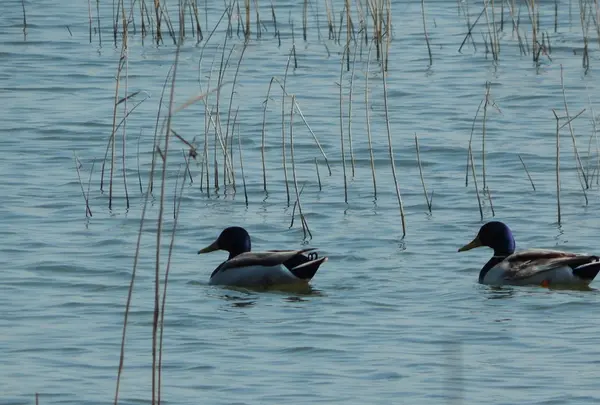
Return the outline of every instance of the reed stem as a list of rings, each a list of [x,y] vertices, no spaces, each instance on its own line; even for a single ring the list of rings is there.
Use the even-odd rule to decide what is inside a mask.
[[[479,193],[477,180],[476,175],[475,167],[471,145],[469,145],[468,154],[470,161],[472,174],[476,193],[477,198],[481,221],[483,221],[483,211],[480,197]]]
[[[560,127],[559,118],[554,109],[552,109],[556,122],[556,185],[557,207],[557,214],[558,224],[561,225],[561,215],[560,194],[560,135],[559,137],[560,131]]]
[[[391,132],[389,120],[387,97],[387,91],[386,72],[382,70],[383,91],[384,101],[385,117],[388,141],[388,148],[393,178],[398,202],[400,211],[402,225],[403,237],[405,237],[406,233],[406,226],[404,210],[402,199],[397,178],[396,171],[393,148],[392,143]]]
[[[430,43],[426,25],[425,6],[425,0],[421,0],[422,17],[423,23],[424,35],[428,52],[429,60],[429,64],[431,67],[432,63],[432,55]]]
[[[344,60],[345,56],[348,51],[348,46],[346,45],[342,54],[340,73],[339,90],[339,101],[340,123],[340,134],[341,156],[342,164],[343,168],[344,190],[344,200],[347,205],[348,202],[347,181],[345,156],[344,139],[343,129],[344,125],[343,118],[343,82]]]
[[[287,76],[290,62],[292,54],[295,48],[295,45],[292,45],[292,50],[289,55],[288,58],[285,71],[283,84],[282,97],[281,123],[282,139],[282,162],[284,174],[284,178],[286,189],[287,203],[288,208],[290,204],[290,196],[288,180],[286,160],[285,135],[285,101],[286,93],[285,89],[287,80]]]
[[[534,183],[525,163],[521,157],[521,156],[519,153],[518,156],[524,168],[530,182],[534,191],[536,191],[536,189]]]
[[[294,185],[296,196],[296,201],[297,203],[305,240],[307,236],[307,232],[311,239],[312,238],[312,234],[308,226],[307,222],[303,213],[300,198],[297,182],[296,173],[294,153],[293,132],[293,121],[295,105],[295,95],[292,95],[292,99],[290,115],[290,148],[292,168],[293,177]]]
[[[420,157],[420,151],[418,137],[416,133],[415,134],[415,143],[417,158],[417,160],[420,176],[421,181],[426,201],[430,215],[432,212],[432,205],[429,197],[427,191],[424,179],[422,167]]]
[[[261,154],[263,177],[263,188],[265,193],[267,193],[267,181],[266,174],[265,151],[266,127],[266,116],[269,98],[272,85],[274,77],[272,77],[269,84],[266,97],[264,102],[263,115],[262,129],[261,142]]]
[[[371,128],[370,124],[370,120],[369,89],[369,82],[370,66],[371,52],[374,42],[373,39],[370,43],[368,54],[366,75],[365,76],[365,104],[366,124],[368,144],[372,176],[374,199],[377,200],[377,191],[376,178],[374,156],[372,144]]]

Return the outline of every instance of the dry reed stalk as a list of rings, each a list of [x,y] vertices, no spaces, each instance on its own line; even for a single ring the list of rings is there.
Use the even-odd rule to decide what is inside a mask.
[[[488,28],[488,35],[490,39],[490,47],[493,59],[496,63],[498,59],[497,38],[494,17],[494,0],[490,0],[492,4],[492,20],[491,25],[488,13],[488,3],[484,6],[484,10],[486,19],[486,24]]]
[[[367,3],[366,6],[363,6],[361,0],[357,0],[357,7],[359,14],[359,18],[361,22],[361,28],[364,34],[364,41],[365,45],[369,44],[368,28],[368,17],[369,11],[368,0],[364,2]]]
[[[357,49],[359,41],[355,41],[354,53],[353,58],[349,89],[349,96],[348,119],[348,129],[349,147],[352,173],[352,177],[356,176],[355,175],[355,163],[353,147],[352,136],[352,126],[351,128],[352,120],[352,103],[353,89],[355,69]]]
[[[577,167],[578,177],[579,179],[579,173],[580,171],[584,181],[582,184],[582,188],[584,188],[584,194],[585,190],[589,188],[588,180],[583,168],[577,148],[575,136],[573,128],[571,124],[572,120],[570,119],[564,83],[563,71],[563,67],[561,63],[560,68],[561,87],[562,91],[565,110],[568,125],[571,136]],[[587,204],[587,196],[586,198],[586,206]]]
[[[291,58],[292,52],[290,52],[287,62],[284,77],[282,93],[281,127],[282,139],[282,163],[283,167],[286,190],[287,202],[288,207],[290,203],[290,196],[288,180],[286,160],[285,135],[285,101],[286,93],[285,89],[286,85],[288,71]],[[292,50],[295,50],[295,45],[292,45]]]
[[[266,97],[264,102],[263,115],[262,129],[261,140],[261,153],[263,176],[263,187],[265,194],[267,191],[266,167],[265,158],[265,150],[266,128],[266,116],[268,104],[271,89],[273,81],[276,77],[272,77],[269,84]]]
[[[86,210],[86,218],[91,217],[92,217],[92,213],[91,209],[89,205],[89,196],[88,198],[89,193],[86,195],[81,178],[81,175],[80,170],[82,166],[74,151],[73,152],[75,163],[76,170],[78,178],[78,181],[80,185],[82,194],[85,202]]]
[[[230,138],[230,143],[229,147],[230,155],[229,154],[230,161],[230,165],[231,169],[228,171],[231,175],[233,190],[234,196],[237,191],[235,177],[234,154],[234,146],[233,141],[236,124],[238,125],[238,131],[239,129],[239,123],[237,123],[237,119],[239,110],[239,107],[237,107],[235,113],[233,122],[232,131]]]
[[[225,139],[228,139],[229,135],[229,123],[231,115],[232,105],[236,85],[240,67],[243,59],[244,54],[246,50],[249,39],[248,36],[244,43],[236,69],[234,76],[230,98],[228,110],[228,115],[226,129],[226,134]],[[235,171],[231,172],[234,190],[235,190]],[[232,133],[231,142],[233,142],[233,128]],[[233,150],[230,151],[231,155],[233,156]]]
[[[198,9],[197,2],[193,1],[191,2],[190,2],[193,8],[193,15],[195,20],[196,26],[196,33],[197,43],[201,42],[203,39],[203,34],[200,22],[199,14]]]
[[[177,212],[177,194],[179,178],[181,171],[181,164],[180,164],[177,172],[175,185],[173,193],[173,217],[174,221],[176,218]],[[159,377],[158,386],[158,390],[160,393],[160,379]],[[159,370],[160,368],[160,349],[159,350]],[[184,182],[182,179],[182,184],[183,186]],[[185,171],[184,173],[184,179],[185,177]],[[160,344],[159,343],[159,348],[160,348]],[[185,153],[184,151],[184,155],[185,157]],[[161,332],[162,334],[162,329]]]
[[[124,108],[123,117],[122,146],[122,172],[124,184],[124,189],[126,200],[126,208],[129,209],[130,207],[129,197],[127,184],[126,169],[126,129],[127,127],[126,122],[128,115],[127,102],[130,97],[125,97],[123,101]],[[125,65],[125,94],[128,95],[128,52],[126,48],[125,52],[127,53],[124,61]],[[127,36],[125,33],[124,35],[125,39]],[[126,38],[123,42],[127,42]]]
[[[469,145],[467,157],[466,172],[465,183],[465,187],[469,186],[468,185],[469,169],[470,160],[470,156],[472,148],[472,143],[475,126],[477,117],[480,110],[485,100],[482,100],[479,105],[476,111],[472,124],[471,132],[468,146]]]
[[[392,15],[391,6],[391,0],[387,0],[386,24],[386,46],[384,63],[385,71],[386,72],[388,71],[389,53],[391,42],[392,25],[391,20]]]
[[[352,25],[351,10],[351,5],[350,0],[345,0],[346,22],[346,43],[348,48],[347,57],[347,69],[349,72],[350,68],[350,55],[349,46],[351,39],[351,29]],[[353,91],[351,87],[350,92]],[[340,24],[340,28],[341,30],[341,26]],[[355,57],[354,55],[354,59],[355,61]],[[357,44],[356,42],[355,47]]]
[[[245,9],[246,13],[245,15],[246,19],[245,30],[245,37],[246,41],[249,40],[250,36],[250,0],[245,0]]]
[[[142,129],[140,129],[140,133],[137,139],[137,150],[136,157],[137,167],[138,181],[140,189],[140,194],[144,195],[143,194],[143,190],[141,177],[140,166],[140,141],[142,133]]]
[[[246,208],[249,205],[248,200],[247,186],[246,185],[244,170],[243,159],[241,143],[241,138],[240,134],[239,123],[237,126],[238,132],[237,130],[238,145],[239,157],[241,172],[245,200]],[[237,116],[237,110],[236,112],[236,118]]]
[[[322,187],[320,175],[319,170],[318,161],[316,157],[315,160],[315,165],[317,177],[318,181],[319,191],[322,191]]]
[[[213,119],[213,114],[211,109],[211,114],[209,117],[209,122],[215,130],[215,163],[216,161],[217,146],[220,146],[220,149],[224,156],[225,162],[224,162],[227,168],[230,173],[234,171],[233,169],[233,165],[230,159],[230,155],[227,153],[225,153],[226,149],[221,131],[221,129],[218,125],[215,119]]]
[[[278,32],[277,26],[277,22],[275,10],[272,0],[271,1],[271,12],[273,20],[275,36],[277,36],[279,31]]]
[[[154,157],[151,162],[151,168],[143,204],[134,258],[130,283],[129,285],[124,314],[123,330],[121,342],[115,394],[114,405],[118,404],[120,381],[124,364],[125,350],[125,342],[129,312],[131,304],[133,290],[140,253],[141,241],[148,203],[152,190],[153,175],[156,164]],[[156,132],[154,145],[153,154],[160,153],[160,149],[156,146]],[[174,72],[175,66],[174,64],[167,74],[165,85],[171,75],[172,69]],[[157,115],[157,124],[160,117],[160,106],[162,103],[162,95],[159,104],[159,109]],[[152,397],[154,401],[154,384]],[[155,375],[153,367],[153,380]],[[158,288],[158,282],[155,287]]]
[[[600,46],[600,5],[598,1],[596,1],[598,0],[594,1],[595,9],[595,17],[593,20],[595,24],[597,36],[598,43]]]
[[[185,37],[185,5],[184,3],[182,8],[182,0],[178,1],[178,14],[177,12],[179,19],[179,33],[180,37]]]
[[[142,44],[143,42],[147,32],[144,18],[145,2],[146,1],[143,0],[139,1],[140,16],[141,24],[141,30]],[[96,1],[99,2],[99,0]]]
[[[292,49],[294,60],[294,69],[297,69],[298,67],[297,57],[295,44],[294,25],[293,20],[291,23],[292,44]]]
[[[162,103],[164,96],[165,90],[174,67],[173,64],[169,70],[165,79],[161,92],[161,96],[158,103],[158,107],[157,116],[155,124],[155,129],[153,139],[153,146],[152,161],[151,165],[152,169],[150,173],[149,180],[149,192],[152,193],[153,191],[154,172],[156,153],[157,144],[158,136],[158,131],[162,107]]]
[[[87,189],[86,198],[89,204],[89,199],[91,186],[92,180],[92,176],[94,169],[96,160],[94,159],[91,166],[90,171],[88,178],[88,185]]]
[[[259,9],[258,0],[253,0],[254,2],[256,17],[256,38],[259,39],[262,37],[261,22],[260,18]]]
[[[219,188],[218,170],[217,149],[217,144],[219,136],[218,135],[218,130],[216,124],[214,127],[214,151],[213,155],[214,177],[214,186],[215,192],[218,192]],[[210,117],[211,119],[211,123],[212,121],[212,117]],[[218,116],[217,119],[218,121]]]
[[[303,31],[303,37],[304,41],[307,41],[307,18],[308,4],[308,0],[304,0],[303,3],[303,13],[302,17]]]
[[[557,212],[558,224],[561,225],[561,215],[560,194],[560,136],[559,138],[560,131],[560,127],[559,118],[554,109],[552,109],[556,122],[556,181],[557,203]]]
[[[123,41],[122,46],[121,53],[118,65],[115,89],[115,93],[113,111],[113,119],[111,136],[109,141],[111,146],[111,165],[110,169],[109,192],[109,210],[112,209],[113,183],[113,178],[116,154],[116,144],[115,139],[117,127],[116,126],[116,121],[117,111],[119,96],[120,80],[121,74],[123,67],[124,59],[127,57],[126,52],[126,41]],[[104,168],[104,162],[103,164],[103,170]]]
[[[483,222],[483,211],[480,197],[478,187],[475,168],[471,146],[469,144],[468,155],[470,159],[471,168],[474,184],[478,203],[480,214],[480,218]]]
[[[345,14],[344,12],[345,10],[345,2],[344,5],[344,10],[343,9],[340,13],[339,22],[339,29],[337,29],[336,42],[339,44],[341,44],[341,36]],[[333,1],[332,3],[332,11],[333,9]]]
[[[339,103],[340,125],[340,134],[341,156],[342,164],[343,168],[344,190],[344,200],[347,205],[348,202],[347,182],[346,165],[344,139],[343,129],[344,125],[343,118],[343,74],[344,60],[346,52],[348,52],[348,46],[346,45],[342,54],[340,69],[339,92]]]
[[[589,69],[589,32],[589,24],[586,10],[587,2],[583,0],[579,0],[580,16],[580,22],[581,26],[584,45],[583,49],[582,58],[582,67],[585,69],[586,75]],[[598,24],[597,20],[595,24]],[[591,8],[590,11],[591,14]],[[593,19],[593,13],[592,16]]]
[[[101,0],[96,0],[96,7],[97,25],[98,25],[97,29],[98,29],[99,42],[100,48],[102,45],[101,27],[100,20],[100,14],[99,1]]]
[[[213,112],[213,107],[209,112],[208,104],[209,100],[208,96],[204,101],[204,119],[205,123],[204,130],[204,139],[203,160],[206,167],[206,182],[207,194],[210,198],[210,172],[208,152],[209,146],[208,135],[210,128],[210,120],[212,116]],[[208,88],[210,88],[212,78],[213,68],[217,53],[216,51],[211,63],[211,67],[209,72],[208,83]],[[202,54],[205,48],[203,47],[200,58],[202,59]],[[205,44],[206,45],[212,35],[212,31],[209,38]],[[222,18],[224,14],[220,17]]]
[[[486,181],[485,158],[485,146],[486,130],[487,112],[487,108],[489,101],[491,83],[488,81],[486,84],[486,91],[483,108],[483,112],[482,135],[482,167],[483,185],[483,189],[486,190]]]
[[[200,183],[199,181],[200,191],[202,192],[204,191],[204,187],[203,184],[204,180],[204,176],[205,162],[204,157],[203,155],[202,160],[200,163]]]
[[[501,0],[501,16],[500,27],[500,31],[503,32],[504,30],[504,22],[505,0]]]
[[[530,21],[532,26],[532,47],[533,61],[537,63],[539,59],[538,58],[539,53],[538,51],[539,43],[537,39],[537,34],[539,30],[538,25],[539,21],[536,17],[536,0],[531,0],[531,4],[528,2],[524,2],[526,3],[529,14]]]
[[[320,29],[320,22],[319,17],[320,13],[319,8],[319,2],[316,2],[314,3],[315,7],[315,11],[314,11],[316,22],[317,36],[318,42],[321,42],[322,37]]]
[[[511,18],[513,25],[513,31],[516,32],[517,37],[519,46],[520,54],[523,55],[527,55],[527,48],[525,44],[525,43],[521,37],[519,29],[519,25],[518,21],[515,20],[514,11],[514,4],[511,4],[509,0],[508,4],[509,8],[509,14]]]
[[[296,113],[298,113],[302,119],[305,125],[311,134],[315,143],[324,159],[328,169],[330,177],[332,173],[328,158],[319,141],[316,135],[308,123],[296,98],[295,102]],[[282,90],[286,96],[291,97],[285,90],[281,81],[274,77],[272,80],[276,81],[280,86]]]
[[[226,10],[227,10],[227,17],[228,15],[227,23],[228,23],[225,35],[225,38],[231,38],[233,34],[232,22],[233,12],[233,7],[236,3],[236,2],[232,0]],[[238,6],[238,11],[239,9],[239,4]],[[239,17],[239,12],[237,14]]]
[[[415,134],[415,143],[417,159],[418,166],[420,175],[420,179],[423,187],[424,194],[430,215],[432,212],[432,202],[429,198],[424,179],[422,167],[420,157],[420,151],[418,137],[416,133]]]
[[[390,161],[394,183],[398,202],[400,211],[402,226],[403,234],[403,238],[406,234],[406,227],[404,209],[398,182],[396,174],[396,170],[392,143],[391,132],[389,121],[389,117],[387,99],[387,91],[386,72],[382,71],[383,92],[384,102],[385,118],[387,133]]]
[[[473,38],[472,35],[473,30],[481,17],[483,16],[487,7],[488,1],[489,0],[486,0],[485,4],[484,2],[484,7],[472,25],[469,25],[469,23],[467,20],[467,25],[468,31],[460,46],[459,47],[458,52],[461,53],[461,51],[464,45],[470,37],[475,47],[475,43]]]
[[[292,95],[292,99],[290,115],[290,148],[292,168],[293,178],[296,196],[296,200],[298,207],[302,225],[304,237],[306,240],[307,232],[311,239],[312,238],[312,234],[309,228],[305,217],[302,211],[300,196],[297,183],[295,163],[294,153],[293,132],[293,121],[295,105],[295,95]]]
[[[223,165],[223,186],[226,187],[228,179],[231,185],[232,180],[232,176],[227,167],[228,147],[229,135],[226,131],[225,136],[221,142],[222,146],[224,146],[223,152],[224,156]],[[219,85],[222,86],[224,76],[235,47],[235,45],[231,48],[224,66],[222,64],[219,77]],[[222,137],[221,115],[218,106],[219,108],[220,91],[217,94],[217,108],[216,121],[218,124],[218,128],[219,136]]]
[[[27,35],[27,23],[25,5],[25,1],[23,0],[20,2],[22,3],[23,21],[23,29],[24,39],[26,39]]]
[[[120,5],[122,0],[118,0],[118,3],[116,7],[116,13],[115,10],[115,5],[114,0],[112,5],[113,9],[113,16],[114,20],[113,25],[113,41],[116,48],[117,42],[118,24],[120,11],[121,9]]]
[[[145,101],[151,96],[144,92],[146,97],[133,106],[134,107],[127,111],[124,116],[116,126],[114,130],[115,134],[121,126],[125,124],[127,118]],[[100,188],[103,192],[104,177],[105,163],[108,156],[109,151],[113,145],[114,141],[114,134],[112,133],[106,148],[102,166]],[[140,93],[140,91],[137,91],[117,101],[117,106]]]
[[[334,23],[332,7],[330,4],[330,0],[325,0],[326,13],[327,17],[328,25],[328,39],[333,40],[331,39],[336,40],[335,27],[335,23]]]
[[[297,199],[294,203],[291,216],[291,220],[290,224],[288,228],[289,229],[293,228],[294,223],[295,219],[295,214],[296,208],[298,204],[298,200]],[[305,184],[304,183],[300,189],[299,195],[301,196],[303,192]]]
[[[227,42],[227,34],[225,37],[222,51],[218,77],[217,82],[219,89],[217,92],[216,101],[216,110],[215,114],[216,118],[216,123],[220,124],[220,108],[219,110],[220,102],[220,87],[222,82],[222,78],[224,73],[224,66],[225,50]],[[218,168],[217,153],[217,144],[218,132],[217,127],[215,124],[214,161],[214,186],[216,191],[220,190],[219,189]]]
[[[160,8],[161,10],[160,0],[154,0],[154,4],[156,19],[156,44],[159,45],[162,40],[161,23],[161,15]]]
[[[564,117],[569,119],[568,120],[568,121],[560,126],[558,130],[562,130],[565,127],[571,124],[572,120],[573,121],[581,115],[586,111],[585,107],[584,109],[579,112],[579,113],[572,117]],[[576,167],[576,169],[578,177],[578,179],[580,183],[586,204],[586,207],[588,204],[588,199],[585,186],[581,180],[581,177],[579,172]],[[583,172],[583,167],[581,169]]]
[[[210,174],[209,159],[208,136],[210,124],[210,117],[212,117],[213,111],[212,107],[209,114],[205,113],[205,117],[206,125],[205,129],[204,150],[203,159],[205,163],[206,167],[206,181],[207,195],[210,199]],[[209,108],[205,103],[205,109]]]
[[[380,61],[381,53],[381,25],[382,13],[380,10],[379,4],[383,4],[381,1],[371,0],[367,0],[368,8],[370,11],[373,22],[373,33],[372,37],[375,42],[376,48],[376,59]]]
[[[530,182],[534,191],[536,191],[536,189],[534,183],[525,163],[521,157],[521,156],[519,153],[518,156],[522,164]]]
[[[233,102],[233,96],[235,93],[235,86],[237,82],[237,78],[240,71],[240,67],[242,64],[242,59],[244,58],[244,54],[248,45],[248,41],[245,41],[240,54],[240,59],[239,59],[235,70],[235,74],[233,77],[233,83],[231,86],[231,94],[229,98],[229,106],[227,116],[227,124],[225,134],[225,139],[227,139],[229,135],[229,120],[231,116],[231,109]]]
[[[162,372],[163,337],[164,327],[164,316],[166,304],[167,289],[169,277],[171,260],[175,237],[183,194],[185,182],[185,172],[189,170],[189,165],[187,161],[179,193],[179,198],[177,198],[177,182],[175,186],[174,209],[174,218],[169,247],[168,255],[163,284],[163,290],[160,314],[160,327],[159,344],[158,367],[158,377],[157,404],[160,405],[161,400]],[[177,181],[179,178],[179,174],[176,179]]]
[[[592,151],[592,142],[594,139],[594,134],[592,134],[589,138],[587,153],[586,166],[586,176],[589,180],[590,185],[590,189],[593,184],[593,178],[590,177],[590,167],[592,156],[591,157]]]
[[[486,195],[487,193],[489,204],[490,202],[490,207],[492,214],[493,217],[495,217],[495,211],[494,209],[493,202],[490,189],[489,190],[489,185],[485,190]]]
[[[377,198],[377,193],[376,178],[374,156],[373,152],[371,132],[370,123],[370,115],[369,113],[370,109],[368,97],[369,97],[369,88],[368,86],[369,82],[370,64],[371,52],[374,41],[371,41],[369,48],[368,54],[367,67],[365,78],[365,103],[366,123],[368,143],[368,147],[369,151],[373,185],[374,197],[375,201]]]
[[[91,0],[88,0],[88,8],[89,28],[89,43],[92,43],[92,22],[93,20],[91,8]],[[24,35],[25,33],[25,28],[26,22],[25,15],[24,0],[22,0],[24,19]]]
[[[180,46],[183,38],[180,38],[177,45],[170,92],[169,105],[169,110],[166,120],[166,130],[164,138],[163,157],[161,176],[161,188],[159,200],[159,210],[157,222],[155,261],[155,295],[152,340],[152,405],[156,404],[156,398],[155,396],[158,392],[158,402],[160,402],[160,391],[157,391],[156,385],[157,371],[160,376],[161,370],[156,368],[157,364],[157,358],[156,354],[157,344],[157,332],[159,316],[160,284],[160,264],[161,242],[165,201],[166,183],[167,162],[173,110],[173,105],[175,89],[175,82],[180,52]]]
[[[429,64],[431,67],[432,63],[432,54],[426,25],[425,6],[425,0],[421,0],[422,19],[423,21],[424,35],[427,47],[429,58]]]
[[[595,113],[591,99],[591,98],[588,94],[588,101],[590,110],[592,126],[593,136],[595,140],[596,152],[596,170],[600,169],[600,148],[597,135],[598,131],[595,117]],[[599,185],[599,177],[596,177],[596,184]],[[592,183],[591,181],[590,179],[590,183]],[[588,166],[589,168],[589,163]]]
[[[182,153],[184,161],[185,161],[186,169],[184,173],[184,178],[186,174],[187,174],[190,181],[190,184],[193,184],[193,177],[189,168],[189,160],[184,149],[182,149]]]
[[[236,6],[237,7],[236,18],[235,18],[237,22],[237,29],[236,34],[239,39],[240,37],[240,25],[245,35],[245,29],[244,25],[245,25],[242,19],[242,16],[240,8],[240,1],[238,0],[233,0],[233,2]]]

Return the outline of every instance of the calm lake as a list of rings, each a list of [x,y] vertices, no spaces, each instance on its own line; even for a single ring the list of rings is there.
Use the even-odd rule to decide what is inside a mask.
[[[160,280],[166,267],[177,195],[183,190],[171,262],[165,311],[161,398],[165,404],[571,404],[598,404],[600,310],[599,279],[586,291],[520,287],[493,288],[477,284],[478,272],[492,254],[488,248],[459,254],[456,250],[475,236],[482,223],[472,172],[464,186],[470,137],[484,222],[495,217],[511,226],[519,248],[551,248],[600,253],[597,121],[600,103],[599,59],[595,2],[583,0],[589,45],[588,67],[583,65],[584,42],[579,2],[566,0],[555,2],[536,4],[537,41],[544,45],[537,62],[533,61],[530,11],[525,2],[503,2],[496,0],[494,13],[480,1],[424,1],[433,62],[431,66],[423,31],[421,1],[393,1],[385,93],[380,61],[372,43],[373,17],[362,9],[367,2],[350,2],[356,40],[349,43],[349,58],[343,57],[347,36],[343,1],[308,1],[307,38],[303,40],[303,1],[251,2],[251,34],[244,51],[245,2],[234,3],[229,17],[224,2],[196,2],[204,40],[197,42],[189,7],[185,7],[186,39],[181,46],[176,75],[171,130],[198,149],[185,174],[190,147],[172,134],[168,152]],[[114,401],[125,308],[152,159],[154,135],[163,87],[178,53],[166,21],[179,30],[178,1],[163,1],[163,43],[157,46],[151,33],[141,36],[140,5],[147,7],[143,18],[155,21],[154,2],[125,2],[130,25],[126,55],[118,73],[122,47],[122,21],[115,46],[113,2],[25,1],[26,37],[23,32],[23,2],[4,0],[0,8],[0,220],[2,280],[0,298],[0,404],[33,404],[38,392],[40,404],[108,404]],[[210,272],[227,257],[225,253],[195,254],[229,225],[241,225],[250,231],[254,250],[318,247],[329,259],[316,274],[309,292],[251,291],[208,286]],[[128,324],[119,404],[151,403],[152,345],[156,235],[161,196],[159,164],[146,215]],[[113,129],[117,75],[119,79],[115,126],[132,110],[116,134],[112,205],[109,210],[110,147],[102,185],[102,164]],[[565,99],[572,122],[560,129],[561,223],[557,219],[555,112],[566,125]],[[208,117],[218,117],[233,152],[226,162]],[[405,238],[390,159],[386,115],[406,221]],[[293,173],[294,169],[303,212],[313,237],[305,239],[297,209]],[[429,214],[417,163],[415,133],[418,137],[423,178],[433,205]],[[583,196],[573,138],[590,186]],[[163,98],[158,133],[163,136],[171,82]],[[294,168],[290,149],[290,117],[292,94],[299,106],[293,116]],[[236,186],[223,184],[226,165],[234,166]],[[375,197],[367,125],[368,112],[377,192]],[[368,20],[368,43],[361,34],[360,13]],[[288,205],[282,155],[284,144],[290,200]],[[262,35],[257,39],[255,6],[258,2]],[[264,121],[266,188],[264,192],[262,151]],[[202,99],[193,99],[216,87],[222,72],[222,87]],[[88,197],[93,217],[87,217],[82,189]],[[215,190],[214,157],[218,164],[219,189]],[[496,62],[489,38],[500,44]],[[328,12],[332,15],[334,40],[328,28]],[[474,22],[472,36],[458,50]],[[245,175],[239,168],[241,147]],[[282,102],[285,141],[282,146]],[[122,173],[127,179],[128,206]],[[482,150],[485,114],[485,156]]]

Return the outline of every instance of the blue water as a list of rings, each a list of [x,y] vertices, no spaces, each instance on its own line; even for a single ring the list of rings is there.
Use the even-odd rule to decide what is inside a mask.
[[[354,73],[343,71],[343,115],[348,195],[345,203],[340,140],[340,68],[343,46],[328,38],[324,2],[310,5],[308,41],[302,40],[302,5],[287,1],[275,4],[282,45],[273,36],[270,5],[259,1],[261,17],[268,32],[250,41],[239,68],[231,116],[239,109],[233,145],[236,187],[223,187],[223,154],[218,153],[220,190],[214,190],[214,128],[209,133],[210,194],[201,186],[206,110],[201,100],[174,115],[172,129],[199,148],[185,182],[171,264],[165,317],[162,402],[182,404],[367,404],[527,404],[598,403],[598,291],[557,291],[538,288],[491,288],[477,284],[478,271],[491,253],[483,249],[458,255],[456,249],[472,239],[481,224],[473,178],[465,188],[465,166],[473,119],[490,81],[491,89],[486,119],[486,194],[482,190],[482,109],[473,133],[473,150],[485,221],[495,217],[511,225],[519,247],[544,247],[586,252],[599,251],[597,157],[592,118],[598,112],[598,41],[590,29],[590,70],[582,68],[582,41],[578,5],[559,1],[559,27],[554,33],[554,4],[540,6],[540,25],[551,37],[552,53],[535,64],[531,55],[521,55],[511,23],[505,22],[498,63],[484,50],[485,16],[473,31],[474,42],[457,52],[468,28],[456,2],[426,2],[428,30],[432,44],[433,64],[429,66],[419,2],[393,3],[393,26],[387,80],[387,106],[399,186],[406,216],[407,233],[404,239],[389,158],[381,66],[365,44],[358,47]],[[102,46],[96,31],[89,43],[87,3],[26,2],[27,38],[23,38],[21,1],[4,1],[0,9],[0,189],[0,257],[3,273],[0,300],[0,404],[32,404],[38,392],[41,404],[106,404],[114,400],[124,310],[144,201],[138,180],[138,161],[143,192],[147,189],[156,117],[163,85],[177,52],[169,36],[159,47],[131,32],[118,98],[140,90],[126,105],[129,109],[148,96],[126,120],[126,171],[130,206],[127,210],[122,170],[123,130],[117,132],[113,205],[109,210],[108,171],[100,191],[101,165],[112,128],[116,75],[122,45],[112,43],[112,4],[101,1]],[[248,228],[255,249],[318,247],[329,259],[314,278],[311,293],[241,291],[206,285],[211,271],[226,257],[221,252],[199,257],[195,252],[212,241],[224,227],[234,224]],[[127,333],[125,361],[119,403],[149,403],[151,398],[151,351],[156,233],[160,191],[158,177],[148,206]],[[220,95],[221,126],[226,127],[233,80],[244,42],[235,35],[224,44],[226,22],[222,22],[206,47],[189,36],[181,48],[175,88],[175,108],[216,85],[222,53],[234,48]],[[282,81],[293,40],[299,67],[289,67],[285,90],[295,98],[329,159],[332,175],[299,114],[294,115],[294,161],[303,210],[313,237],[305,240],[298,215],[290,229],[295,195],[289,146],[290,98],[285,101],[286,149],[291,203],[288,207],[281,155],[281,88],[274,82],[266,116],[267,195],[263,190],[261,142],[264,103],[272,76]],[[564,117],[561,64],[570,116],[586,109],[573,123],[578,150],[591,179],[587,206],[578,180],[569,128],[561,129],[561,224],[557,224],[555,111]],[[168,162],[161,278],[166,267],[175,193],[180,190],[188,147],[172,137]],[[369,106],[377,182],[377,199],[374,195],[365,121],[365,75],[369,70]],[[205,36],[216,26],[224,5],[198,3]],[[432,214],[428,213],[416,160],[414,133],[419,135],[421,161],[428,193],[433,192]],[[352,141],[356,173],[352,176],[348,135],[349,89],[352,77]],[[240,129],[248,203],[244,197],[237,144]],[[521,35],[532,41],[526,6],[521,4]],[[74,156],[78,158],[84,192],[89,194],[92,217],[88,219]],[[483,8],[481,2],[467,2],[471,24]],[[525,161],[536,187],[534,191],[517,155]],[[216,108],[216,93],[209,94],[208,109]],[[177,3],[167,5],[176,25]],[[318,185],[314,159],[318,159],[322,190]],[[162,116],[168,108],[168,86]],[[121,102],[117,122],[124,116]],[[321,38],[317,33],[317,5]]]

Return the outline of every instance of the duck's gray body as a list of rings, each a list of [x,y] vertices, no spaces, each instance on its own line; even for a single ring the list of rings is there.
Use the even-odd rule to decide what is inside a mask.
[[[600,262],[597,256],[579,254],[554,250],[542,249],[529,249],[514,253],[503,259],[488,269],[483,268],[480,280],[483,284],[498,285],[588,285],[596,276],[600,270]]]
[[[315,274],[322,263],[326,261],[326,257],[319,258],[312,248],[303,250],[248,252],[242,253],[224,262],[218,266],[211,276],[209,284],[214,285],[225,285],[243,287],[267,287],[280,285],[307,284]]]

